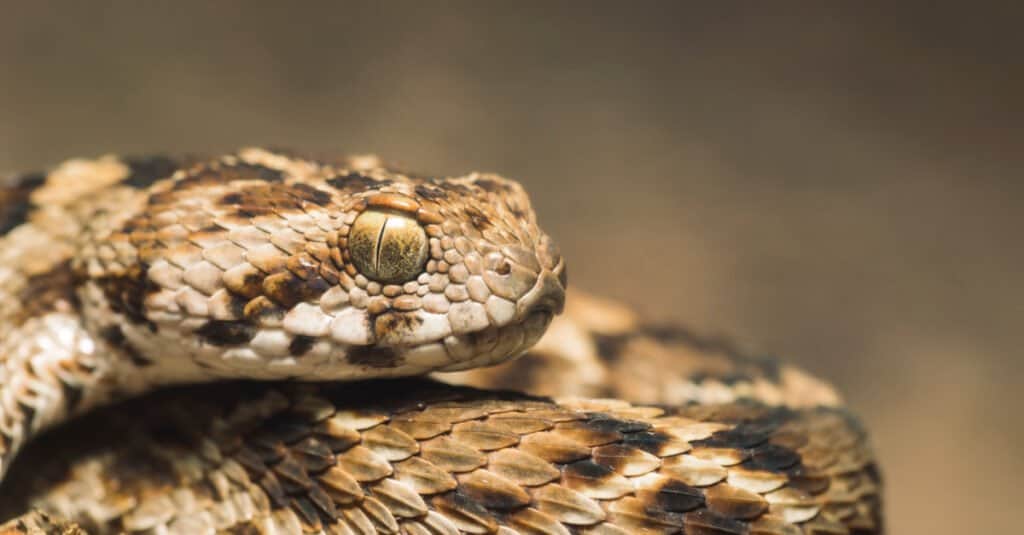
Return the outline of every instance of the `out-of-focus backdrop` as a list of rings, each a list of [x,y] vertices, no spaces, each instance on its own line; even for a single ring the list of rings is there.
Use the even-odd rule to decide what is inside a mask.
[[[897,534],[1011,533],[1020,525],[1024,343],[1024,180],[1024,67],[1017,45],[1022,8],[769,3],[740,10],[676,3],[305,3],[213,2],[5,3],[0,21],[0,169],[11,171],[44,167],[69,156],[162,151],[207,152],[258,143],[347,152],[375,151],[412,168],[441,174],[490,169],[521,179],[534,194],[542,221],[564,247],[574,284],[635,303],[648,313],[680,320],[706,332],[730,334],[744,346],[781,355],[836,383],[872,430],[887,480],[889,528]]]

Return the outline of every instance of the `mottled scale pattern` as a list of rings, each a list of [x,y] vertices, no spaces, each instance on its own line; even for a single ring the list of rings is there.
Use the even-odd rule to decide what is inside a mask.
[[[68,160],[43,173],[16,176],[0,184],[0,477],[31,435],[85,410],[164,385],[240,378],[327,381],[418,375],[437,370],[458,370],[501,362],[521,355],[538,340],[564,300],[565,268],[557,247],[539,227],[525,190],[514,181],[483,172],[442,178],[410,174],[385,165],[375,157],[316,159],[278,150],[249,148],[216,157],[103,157]],[[362,250],[348,243],[362,240]]]
[[[19,506],[32,505],[100,532],[209,533],[228,530],[241,533],[679,533],[716,534],[875,533],[879,528],[879,481],[863,430],[847,414],[836,408],[790,409],[750,400],[671,407],[631,404],[620,400],[571,398],[555,401],[502,391],[486,391],[422,380],[395,380],[333,385],[272,385],[238,384],[183,389],[110,408],[49,436],[34,454],[27,472],[11,474],[32,490]]]
[[[571,291],[562,317],[566,269],[552,241],[540,231],[521,186],[491,174],[437,179],[397,171],[374,158],[316,159],[281,150],[246,149],[216,158],[113,158],[68,161],[47,173],[19,176],[0,189],[0,475],[0,521],[0,535],[54,533],[315,533],[818,534],[883,533],[881,480],[864,431],[829,385],[775,359],[752,356],[724,341],[639,317],[627,306]],[[391,279],[411,264],[382,264],[398,248],[425,250],[423,272],[402,284],[373,281],[354,265]],[[208,382],[224,378],[260,379],[164,389],[109,406],[114,401],[182,381]],[[39,436],[10,464],[24,443],[69,416],[108,405]],[[428,379],[333,381],[424,373],[446,370]],[[520,361],[482,368],[517,355],[534,346]],[[383,249],[389,231],[402,238]]]

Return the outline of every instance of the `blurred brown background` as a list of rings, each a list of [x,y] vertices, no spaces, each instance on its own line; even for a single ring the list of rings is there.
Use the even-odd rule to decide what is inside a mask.
[[[23,170],[46,166],[72,155],[217,150],[258,143],[350,152],[375,151],[411,167],[441,174],[490,169],[521,179],[535,195],[541,218],[570,258],[573,284],[634,302],[650,313],[675,318],[707,331],[732,335],[745,346],[782,355],[837,383],[873,431],[887,478],[890,527],[897,534],[1014,532],[1020,515],[1022,361],[1024,184],[1020,181],[1024,77],[1018,44],[1020,8],[788,4],[730,9],[687,4],[411,3],[361,4],[8,2],[0,26],[0,170]]]

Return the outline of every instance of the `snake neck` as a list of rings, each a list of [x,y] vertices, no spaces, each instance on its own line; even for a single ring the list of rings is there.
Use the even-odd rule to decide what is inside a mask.
[[[73,312],[54,311],[28,320],[5,333],[0,340],[0,477],[5,472],[20,448],[30,439],[42,431],[75,415],[117,399],[146,390],[151,384],[143,370],[109,343],[92,335]]]

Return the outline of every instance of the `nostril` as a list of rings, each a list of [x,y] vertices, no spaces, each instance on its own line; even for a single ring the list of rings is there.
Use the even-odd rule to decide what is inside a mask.
[[[498,275],[507,275],[511,273],[512,268],[510,263],[506,260],[499,264],[495,271]]]

